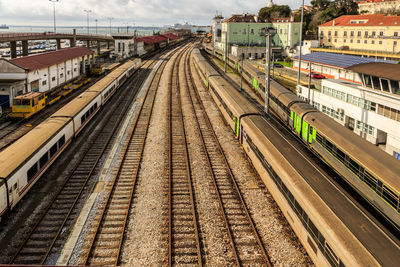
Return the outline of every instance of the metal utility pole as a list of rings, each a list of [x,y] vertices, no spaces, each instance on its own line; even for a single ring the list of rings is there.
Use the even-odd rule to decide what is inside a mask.
[[[87,26],[88,36],[90,31],[89,28],[89,14],[93,11],[88,9],[87,11],[86,9],[83,11],[87,13]]]
[[[48,1],[53,3],[53,12],[54,28],[54,32],[56,32],[56,23],[55,8],[55,3],[57,3],[60,1],[58,0],[50,0]]]
[[[227,37],[228,32],[226,29],[225,34],[225,52],[224,50],[225,54],[224,67],[225,74],[227,71],[227,48],[228,44]]]
[[[297,82],[297,86],[300,86],[301,74],[301,65],[302,47],[302,38],[303,26],[304,8],[304,0],[302,0],[301,20],[300,29],[300,36],[299,53],[299,58],[298,73]]]
[[[98,33],[98,19],[95,19],[96,27],[96,36]]]
[[[270,80],[271,60],[271,35],[274,35],[277,31],[273,28],[267,27],[262,29],[261,28],[260,35],[262,36],[266,36],[266,65],[265,84],[266,84],[265,89],[265,106],[264,111],[267,116],[269,115],[269,104],[270,84]]]
[[[110,34],[110,36],[112,32],[111,31],[111,21],[115,18],[111,17],[108,17],[109,22],[109,26]]]
[[[240,89],[242,92],[243,86],[243,65],[244,57],[244,53],[242,53],[241,58],[241,63],[240,72],[241,76],[240,85]]]

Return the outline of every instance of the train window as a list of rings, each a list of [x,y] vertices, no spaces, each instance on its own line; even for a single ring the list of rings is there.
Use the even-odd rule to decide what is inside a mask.
[[[90,109],[90,113],[93,113],[94,109],[94,107],[93,105]]]
[[[94,105],[94,109],[97,109],[97,101]]]
[[[349,158],[349,166],[350,170],[356,174],[357,176],[359,172],[359,164],[354,161],[353,159]]]
[[[16,190],[17,188],[17,184],[16,182],[13,186],[13,190]]]
[[[364,182],[375,191],[377,190],[377,179],[369,174],[370,173],[364,172]]]
[[[36,161],[33,166],[28,170],[27,174],[28,182],[33,179],[33,177],[38,173],[38,169]]]
[[[316,139],[318,143],[323,144],[324,137],[323,139],[322,135],[318,132],[316,132]]]
[[[81,123],[82,125],[85,121],[85,113],[81,118]]]
[[[328,257],[326,257],[332,266],[339,266],[339,259],[333,251],[327,242],[325,244],[325,255]]]
[[[343,163],[345,163],[345,155],[346,157],[345,153],[338,148],[336,150],[336,155],[337,159]]]
[[[48,154],[47,152],[40,158],[39,163],[39,169],[42,169],[48,161],[49,157],[48,159]]]
[[[57,143],[55,143],[50,149],[50,158],[51,158],[56,154],[57,150]]]
[[[90,110],[88,110],[85,115],[86,117],[87,120],[90,115]]]
[[[58,147],[61,148],[65,143],[65,135],[64,135],[59,139],[58,143]]]
[[[326,139],[325,142],[326,148],[329,152],[333,153],[334,147],[334,146],[330,141]]]
[[[388,203],[397,209],[398,203],[398,199],[399,197],[390,189],[385,185],[383,185],[383,189],[382,196]]]

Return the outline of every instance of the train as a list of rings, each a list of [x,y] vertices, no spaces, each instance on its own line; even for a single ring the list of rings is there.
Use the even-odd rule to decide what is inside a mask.
[[[270,91],[270,108],[286,126],[292,130],[306,146],[334,170],[364,199],[380,214],[387,220],[396,231],[400,231],[400,166],[397,160],[367,141],[335,122],[332,118],[317,110],[311,105],[276,82],[272,80]],[[243,65],[243,77],[251,85],[258,94],[264,97],[265,85],[265,74],[245,61]],[[237,57],[230,56],[227,63],[239,71],[240,67]],[[219,51],[215,51],[214,55],[222,60],[222,55]],[[207,48],[209,52],[213,50]]]
[[[270,124],[261,111],[238,91],[233,88],[209,63],[202,55],[198,49],[194,49],[191,56],[198,73],[212,97],[266,186],[294,231],[312,259],[319,266],[396,266],[400,260],[400,248],[348,198],[316,168],[299,151],[284,142],[278,131],[272,131]],[[341,126],[333,120],[316,110],[278,83],[273,82],[271,86],[270,108],[302,141],[328,161],[333,160],[334,156],[327,151],[327,144],[336,151],[342,151],[347,162],[355,161],[364,163],[363,171],[379,177],[394,190],[399,189],[395,176],[400,173],[398,165],[385,153],[349,131],[341,134]],[[397,215],[389,212],[385,209],[386,215],[397,222]],[[376,163],[370,155],[377,155],[384,162]],[[246,70],[250,77],[250,85],[254,77],[250,70]],[[370,159],[362,159],[367,152]]]
[[[25,119],[29,118],[34,115],[47,106],[53,104],[58,101],[62,97],[64,97],[69,94],[73,91],[78,89],[84,85],[88,84],[91,80],[91,78],[81,76],[73,81],[57,89],[50,92],[45,93],[39,92],[30,92],[26,94],[14,97],[12,104],[12,112],[8,114],[8,118],[14,119],[17,118],[21,119]]]
[[[80,132],[117,90],[137,69],[141,63],[141,58],[128,61],[117,68],[82,93],[18,140],[0,152],[0,221],[8,211],[12,210],[62,152]]]

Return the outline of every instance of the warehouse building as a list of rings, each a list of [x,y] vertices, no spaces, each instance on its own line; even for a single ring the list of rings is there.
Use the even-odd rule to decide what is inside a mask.
[[[31,92],[46,92],[52,90],[87,72],[85,68],[94,62],[94,52],[84,47],[74,47],[57,51],[11,59],[13,60],[0,59],[0,105],[4,108],[8,108],[12,102],[13,97]]]

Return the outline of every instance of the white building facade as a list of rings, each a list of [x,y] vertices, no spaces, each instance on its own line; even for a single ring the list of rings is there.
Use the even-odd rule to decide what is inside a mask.
[[[75,47],[51,52],[17,58],[10,60],[0,59],[0,106],[6,108],[11,107],[12,99],[16,96],[31,92],[47,92],[65,84],[81,75],[86,73],[86,68],[94,62],[94,52],[84,47]]]
[[[400,95],[371,89],[361,85],[340,80],[332,80],[328,79],[322,81],[321,91],[312,89],[302,86],[298,90],[298,95],[305,100],[309,99],[309,102],[317,109],[331,117],[344,126],[353,131],[358,135],[381,148],[400,160]]]

